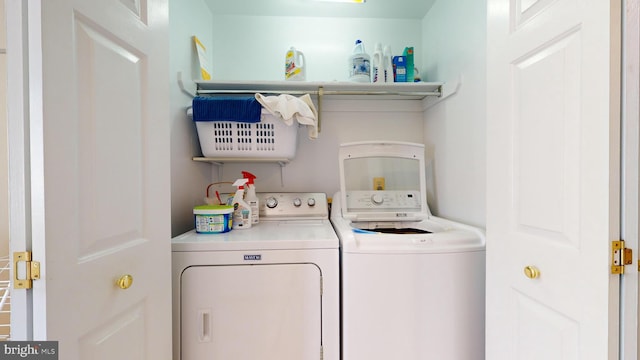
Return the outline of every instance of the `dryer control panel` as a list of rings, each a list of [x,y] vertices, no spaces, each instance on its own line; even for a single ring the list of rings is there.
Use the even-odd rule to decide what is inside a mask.
[[[281,193],[258,193],[259,203],[259,215],[261,220],[280,220],[303,219],[328,219],[328,203],[326,194],[322,193],[294,193],[285,192]]]

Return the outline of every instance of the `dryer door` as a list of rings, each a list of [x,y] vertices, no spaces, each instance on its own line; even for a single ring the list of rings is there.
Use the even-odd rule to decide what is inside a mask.
[[[192,266],[186,269],[181,276],[181,360],[220,359],[248,360],[317,359],[321,359],[321,276],[319,268],[313,264],[267,264],[261,265]]]

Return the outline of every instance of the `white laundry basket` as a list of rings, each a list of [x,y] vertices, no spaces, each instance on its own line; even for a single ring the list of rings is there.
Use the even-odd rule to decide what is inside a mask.
[[[296,150],[298,127],[295,123],[289,127],[283,121],[271,116],[267,116],[259,123],[251,123],[216,121],[195,121],[203,157],[219,157],[238,158],[245,157],[294,159]]]

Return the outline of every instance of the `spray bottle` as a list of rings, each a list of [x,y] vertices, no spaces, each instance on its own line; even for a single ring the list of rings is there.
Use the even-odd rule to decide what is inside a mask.
[[[244,196],[244,186],[248,180],[244,178],[235,181],[232,185],[237,187],[237,190],[233,198],[233,212],[232,229],[247,229],[251,227],[251,207],[247,204],[243,198]]]
[[[249,205],[251,209],[252,213],[251,221],[253,225],[258,224],[259,222],[259,200],[256,195],[256,191],[254,181],[256,178],[256,176],[246,171],[242,171],[243,178],[247,179],[245,199],[244,199]]]

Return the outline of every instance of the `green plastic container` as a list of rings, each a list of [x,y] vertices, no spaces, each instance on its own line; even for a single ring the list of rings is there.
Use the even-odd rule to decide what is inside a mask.
[[[201,205],[193,208],[195,228],[197,233],[210,234],[224,233],[230,231],[232,228],[232,220],[233,206],[221,205]]]

